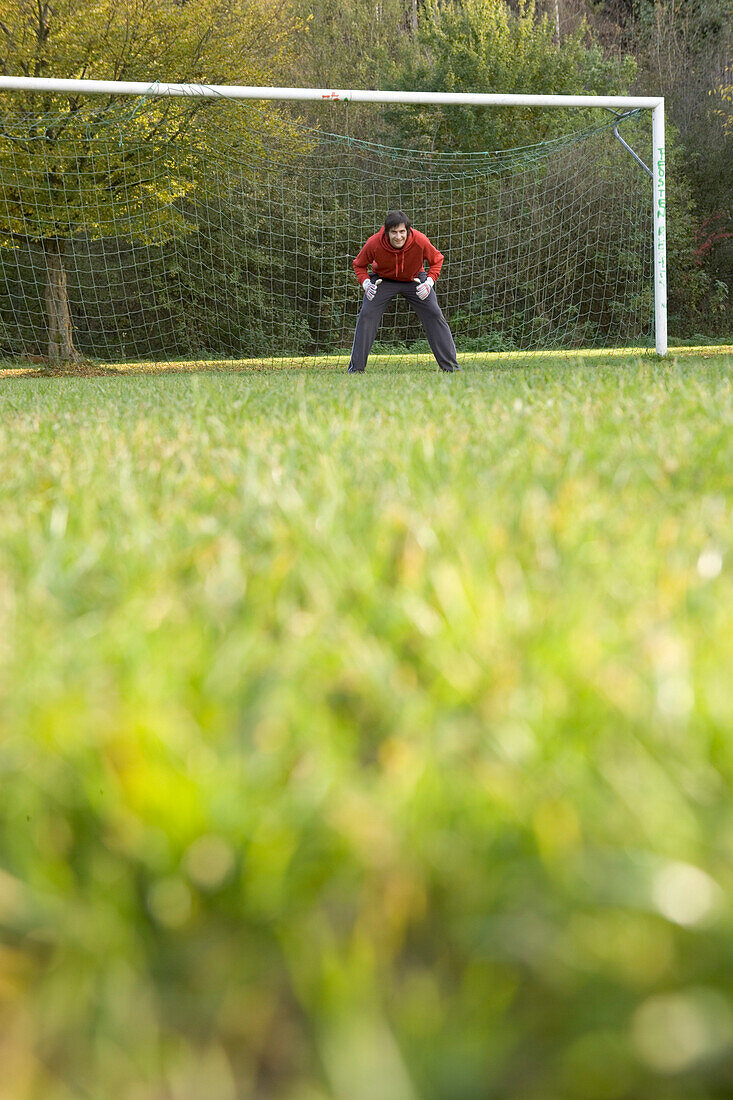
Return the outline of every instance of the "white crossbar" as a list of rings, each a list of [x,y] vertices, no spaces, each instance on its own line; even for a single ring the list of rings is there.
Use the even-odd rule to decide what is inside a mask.
[[[0,76],[0,89],[94,94],[107,95],[111,94],[271,100],[321,100],[325,101],[485,106],[518,105],[551,107],[592,106],[624,109],[653,109],[663,101],[658,97],[508,94],[494,93],[457,93],[286,88],[209,85],[180,83],[112,81]]]

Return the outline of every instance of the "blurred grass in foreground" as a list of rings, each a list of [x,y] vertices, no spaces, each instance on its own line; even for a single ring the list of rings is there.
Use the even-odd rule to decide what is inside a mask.
[[[733,391],[729,357],[712,348],[709,360],[573,362],[471,369],[456,377],[402,367],[356,378],[319,371],[17,381],[0,392],[0,791],[0,1097],[4,1100],[575,1100],[720,1100],[732,1094],[733,709],[732,550]]]

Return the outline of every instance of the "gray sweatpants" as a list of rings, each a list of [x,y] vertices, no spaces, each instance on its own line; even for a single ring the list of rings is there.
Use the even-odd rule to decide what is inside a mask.
[[[399,293],[405,298],[416,312],[424,328],[431,349],[441,369],[451,371],[457,367],[456,349],[451,332],[438,303],[434,289],[423,302],[416,295],[417,283],[383,279],[371,301],[365,297],[358,317],[349,367],[351,372],[364,370],[380,321],[389,302]]]

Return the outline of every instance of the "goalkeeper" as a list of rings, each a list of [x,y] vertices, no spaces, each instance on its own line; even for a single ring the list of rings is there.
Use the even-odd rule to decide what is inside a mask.
[[[416,312],[424,328],[430,347],[441,370],[448,372],[459,371],[454,340],[438,303],[433,288],[440,272],[444,258],[425,235],[412,228],[409,219],[401,210],[389,212],[380,231],[370,236],[353,261],[354,271],[364,290],[364,300],[358,317],[349,367],[349,373],[363,372],[383,314],[390,301],[400,293]],[[370,265],[372,274],[370,279],[368,271]]]

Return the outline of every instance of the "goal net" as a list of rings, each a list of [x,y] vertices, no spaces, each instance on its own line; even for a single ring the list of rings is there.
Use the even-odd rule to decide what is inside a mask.
[[[346,365],[362,295],[351,260],[391,209],[402,209],[446,257],[436,291],[462,358],[479,359],[487,353],[654,344],[654,273],[651,180],[613,133],[614,116],[576,134],[527,148],[462,154],[394,147],[354,138],[327,113],[320,128],[307,127],[277,107],[228,101],[37,96],[4,92],[0,97],[0,355],[57,360],[77,356],[108,363],[234,360],[258,365]],[[383,318],[373,356],[431,362],[423,329],[406,302],[398,297]],[[632,115],[624,131],[650,160],[650,134]]]

